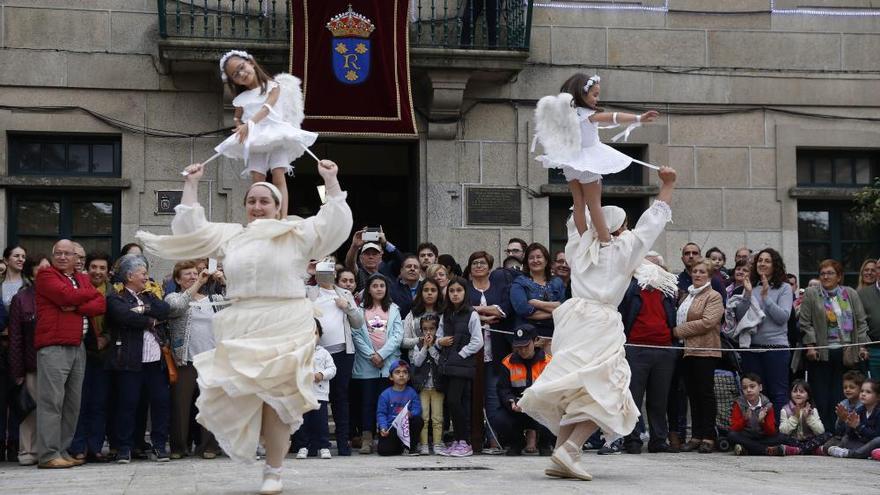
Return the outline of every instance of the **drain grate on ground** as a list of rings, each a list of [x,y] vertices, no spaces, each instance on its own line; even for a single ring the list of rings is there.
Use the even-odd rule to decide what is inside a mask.
[[[438,467],[398,467],[397,470],[402,471],[473,471],[492,470],[492,468],[481,466],[442,466]]]

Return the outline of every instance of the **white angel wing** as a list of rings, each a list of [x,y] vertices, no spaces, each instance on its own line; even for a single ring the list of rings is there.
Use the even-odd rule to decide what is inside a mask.
[[[275,106],[276,111],[280,113],[284,121],[288,122],[298,128],[301,128],[304,117],[304,103],[300,80],[296,77],[287,73],[281,73],[274,76],[275,81],[281,86],[281,93],[278,101]]]
[[[545,152],[551,159],[555,157],[563,158],[572,156],[579,152],[581,147],[581,139],[580,126],[576,110],[572,105],[572,95],[568,93],[561,93],[555,96],[545,96],[538,101],[535,113],[535,137],[541,144]]]

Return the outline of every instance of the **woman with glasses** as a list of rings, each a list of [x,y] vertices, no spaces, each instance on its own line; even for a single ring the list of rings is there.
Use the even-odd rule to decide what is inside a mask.
[[[864,345],[856,347],[850,344],[868,343],[866,313],[859,295],[853,288],[840,285],[843,278],[843,265],[836,260],[826,259],[819,264],[820,287],[807,287],[800,309],[799,321],[804,347],[820,347],[838,344],[846,346],[837,348],[809,349],[802,354],[805,359],[808,381],[812,389],[817,408],[827,431],[832,431],[836,420],[835,405],[843,399],[842,376],[846,370],[862,368],[860,361],[867,360],[868,352]],[[796,370],[800,360],[797,355],[791,366]]]
[[[534,325],[538,330],[538,334],[542,337],[552,337],[554,328],[552,313],[564,300],[565,288],[561,280],[551,276],[550,263],[550,256],[546,247],[539,243],[532,243],[525,251],[525,265],[523,269],[524,276],[514,279],[510,291],[510,299],[515,315],[515,326],[527,323]]]

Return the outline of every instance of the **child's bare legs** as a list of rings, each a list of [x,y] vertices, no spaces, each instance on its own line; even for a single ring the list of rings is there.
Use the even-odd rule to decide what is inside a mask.
[[[568,439],[571,435],[574,430],[576,425],[569,424],[569,425],[560,426],[556,444],[554,448],[560,448]]]
[[[586,203],[581,185],[576,179],[568,182],[573,201],[573,208],[572,212],[574,223],[577,228],[579,233],[582,234],[587,230],[588,223],[586,217]]]
[[[271,169],[272,179],[272,183],[278,188],[282,195],[281,208],[281,213],[282,219],[287,217],[288,213],[288,190],[285,176],[287,171],[286,167],[279,167]]]
[[[580,186],[586,205],[589,209],[591,219],[596,230],[598,238],[601,242],[608,242],[612,240],[608,227],[601,209],[601,182],[598,180],[585,184],[581,182]]]
[[[280,420],[276,412],[271,406],[263,403],[262,416],[261,434],[266,452],[266,464],[274,468],[280,468],[290,445],[290,427]]]

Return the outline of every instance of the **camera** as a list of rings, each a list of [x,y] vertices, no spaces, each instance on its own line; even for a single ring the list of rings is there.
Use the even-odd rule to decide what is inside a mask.
[[[380,228],[373,228],[367,227],[362,235],[362,240],[365,242],[378,242],[380,239]]]

